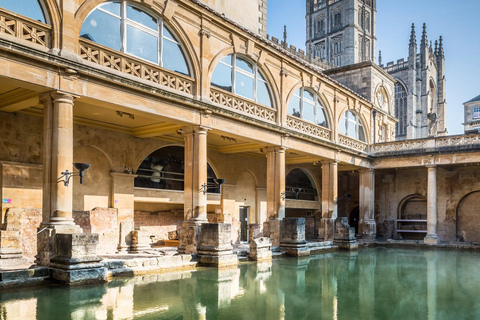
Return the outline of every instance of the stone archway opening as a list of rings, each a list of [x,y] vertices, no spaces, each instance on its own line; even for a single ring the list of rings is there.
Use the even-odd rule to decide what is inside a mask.
[[[478,196],[480,196],[480,191],[475,191],[464,196],[457,206],[456,219],[456,237],[457,241],[466,242],[480,242],[480,235],[478,232],[478,227],[480,224],[480,215],[478,211]]]

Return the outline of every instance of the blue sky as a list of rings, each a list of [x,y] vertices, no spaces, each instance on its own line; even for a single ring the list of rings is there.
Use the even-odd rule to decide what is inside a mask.
[[[446,0],[377,0],[377,50],[381,50],[383,63],[407,57],[411,24],[416,23],[417,42],[419,45],[423,22],[427,24],[427,31],[428,39],[433,41],[443,35],[446,60],[447,97],[447,127],[450,134],[456,134],[463,133],[463,103],[480,94],[480,25],[477,20],[480,12],[480,0],[462,0],[458,1]],[[283,26],[287,24],[288,42],[300,48],[305,48],[305,0],[268,0],[267,29],[269,34],[278,38],[283,38]]]

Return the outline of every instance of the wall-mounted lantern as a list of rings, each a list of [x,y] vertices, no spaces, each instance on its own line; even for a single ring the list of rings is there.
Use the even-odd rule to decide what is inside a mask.
[[[62,176],[61,176],[56,180],[59,182],[63,182],[65,186],[69,186],[69,182],[72,177],[75,176],[79,176],[80,178],[80,184],[83,184],[83,180],[85,171],[90,168],[91,165],[86,163],[73,163],[73,166],[79,171],[78,173],[70,172],[67,170],[64,171],[66,172],[62,172]]]

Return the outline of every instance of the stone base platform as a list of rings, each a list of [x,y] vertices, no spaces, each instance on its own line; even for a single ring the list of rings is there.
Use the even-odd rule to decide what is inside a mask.
[[[17,288],[23,286],[30,286],[41,285],[47,282],[50,278],[50,270],[45,267],[39,267],[35,268],[19,270],[0,271],[0,289],[9,288]]]
[[[310,253],[310,255],[320,254],[335,251],[339,249],[338,246],[333,243],[333,241],[322,241],[320,242],[307,242],[306,246]]]

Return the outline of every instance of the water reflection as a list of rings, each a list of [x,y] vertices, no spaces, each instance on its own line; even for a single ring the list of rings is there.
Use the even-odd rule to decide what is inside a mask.
[[[101,286],[40,288],[13,292],[0,291],[0,320],[23,319],[243,319],[461,319],[480,319],[480,304],[477,300],[480,277],[478,272],[480,261],[478,254],[441,251],[428,251],[377,249],[368,249],[352,253],[334,253],[300,259],[280,259],[268,264],[241,264],[238,268],[221,270],[213,269],[203,269],[193,272],[153,275],[117,280]]]

